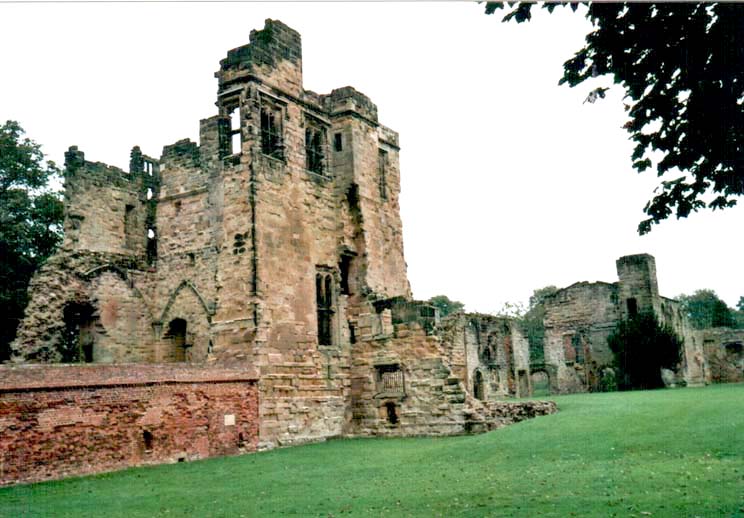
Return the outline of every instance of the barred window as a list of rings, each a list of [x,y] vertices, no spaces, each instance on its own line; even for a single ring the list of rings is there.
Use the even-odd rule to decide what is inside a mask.
[[[318,342],[319,345],[332,345],[332,318],[334,313],[333,302],[333,288],[332,275],[329,273],[318,273],[316,276],[316,300],[317,310]]]
[[[283,159],[283,154],[282,129],[281,122],[281,109],[270,106],[262,106],[260,114],[261,132],[261,149],[263,154],[276,158]]]

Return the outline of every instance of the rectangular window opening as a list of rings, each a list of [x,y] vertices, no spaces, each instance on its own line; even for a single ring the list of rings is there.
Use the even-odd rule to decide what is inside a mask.
[[[240,130],[241,125],[240,122],[240,111],[238,107],[234,107],[230,113],[230,129],[233,131]]]
[[[638,308],[637,301],[635,298],[628,298],[626,302],[627,306],[627,309],[629,318],[633,318],[637,316],[638,312]]]
[[[347,295],[351,294],[349,279],[352,260],[352,255],[342,255],[339,263],[340,277],[340,288],[341,294]]]
[[[334,136],[334,151],[339,152],[343,150],[343,145],[342,134],[340,133],[335,133]]]
[[[281,110],[276,108],[266,106],[261,108],[260,116],[261,130],[261,143],[262,153],[266,155],[281,159],[283,158],[282,143]]]
[[[135,249],[137,231],[136,226],[136,217],[134,205],[127,204],[125,207],[124,221],[125,243],[125,248],[130,249]]]
[[[388,164],[387,153],[385,150],[379,149],[378,156],[378,175],[380,198],[383,200],[387,200],[387,166]]]
[[[237,133],[231,133],[231,155],[241,154],[241,136],[239,132]]]
[[[334,313],[333,300],[333,281],[331,273],[322,272],[316,275],[316,302],[317,310],[318,342],[319,345],[332,345],[332,318]]]
[[[386,365],[376,365],[376,374],[377,390],[378,394],[395,395],[401,395],[405,394],[404,383],[404,376],[399,364],[390,364]]]

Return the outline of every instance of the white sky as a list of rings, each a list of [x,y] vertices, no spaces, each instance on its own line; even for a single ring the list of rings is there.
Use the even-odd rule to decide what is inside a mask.
[[[644,251],[656,257],[660,292],[671,297],[701,288],[712,288],[732,307],[744,293],[743,242],[744,207],[667,221],[642,238],[635,233],[644,206],[657,182],[652,170],[638,176],[629,165],[632,146],[621,126],[625,121],[620,90],[595,104],[582,104],[592,86],[558,87],[563,62],[579,49],[591,25],[580,15],[563,8],[551,16],[540,12],[530,24],[500,23],[502,14],[486,17],[482,3],[252,3],[0,4],[0,10],[0,120],[17,119],[50,158],[61,164],[66,147],[77,144],[89,159],[127,168],[130,148],[139,144],[145,153],[158,157],[163,146],[187,137],[198,142],[198,120],[215,114],[217,82],[213,75],[227,50],[247,43],[250,29],[261,29],[265,18],[277,18],[302,33],[305,88],[321,93],[349,84],[368,95],[378,106],[380,121],[400,133],[402,181],[401,205],[408,272],[415,297],[422,300],[441,293],[466,303],[468,311],[496,312],[507,301],[526,302],[533,289],[552,284],[562,287],[578,281],[616,281],[615,258]]]

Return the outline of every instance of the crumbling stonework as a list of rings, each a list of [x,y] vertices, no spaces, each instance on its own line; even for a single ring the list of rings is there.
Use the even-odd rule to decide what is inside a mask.
[[[217,114],[200,122],[200,143],[182,140],[165,147],[159,160],[133,147],[128,171],[88,160],[75,145],[65,155],[65,237],[61,250],[46,263],[31,283],[31,300],[12,349],[14,363],[108,363],[112,376],[125,376],[133,364],[182,365],[197,369],[249,372],[258,380],[258,448],[350,435],[454,434],[485,430],[530,416],[556,411],[554,404],[495,404],[500,397],[530,395],[528,342],[511,320],[479,315],[458,315],[441,323],[434,307],[412,300],[404,258],[399,203],[400,179],[398,134],[379,123],[376,104],[350,86],[322,95],[303,89],[300,34],[278,21],[268,20],[263,30],[251,32],[249,44],[229,51],[218,71]],[[62,369],[37,367],[42,378],[52,380]],[[236,426],[249,426],[240,413],[235,413]],[[199,451],[200,455],[223,450],[218,446]],[[131,400],[140,401],[139,389],[132,388]],[[44,398],[33,412],[44,412]]]
[[[213,456],[255,451],[258,441],[258,396],[255,376],[240,370],[206,368],[172,364],[168,365],[77,365],[0,367],[0,484],[38,481],[62,476],[88,474],[136,465],[191,460]]]
[[[713,328],[702,330],[702,335],[704,352],[710,374],[710,381],[714,383],[744,382],[744,329]]]
[[[607,338],[620,320],[642,312],[654,312],[661,323],[670,326],[684,341],[682,360],[669,382],[673,384],[700,385],[710,381],[701,332],[694,330],[685,316],[678,302],[658,295],[655,259],[647,253],[620,257],[616,263],[619,281],[611,284],[602,282],[592,283],[580,282],[558,291],[543,302],[545,313],[544,365],[532,365],[533,372],[543,372],[548,376],[551,393],[563,393],[603,390],[613,382],[614,373],[611,367],[613,356],[607,344]]]

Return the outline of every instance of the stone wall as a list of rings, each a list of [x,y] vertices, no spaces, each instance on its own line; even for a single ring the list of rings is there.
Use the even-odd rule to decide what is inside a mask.
[[[459,314],[446,318],[442,325],[442,337],[455,373],[466,385],[470,393],[480,400],[499,400],[505,397],[528,397],[532,392],[530,376],[529,353],[529,345],[518,322],[511,318],[480,314]]]
[[[710,382],[719,383],[740,382],[744,381],[744,329],[713,328],[701,331],[705,357],[709,368],[708,373]]]
[[[67,366],[21,366],[0,368],[0,484],[27,482],[100,472],[138,465],[180,461],[255,451],[258,441],[258,396],[255,375],[241,370],[197,368],[183,366],[105,365]]]
[[[83,152],[73,146],[66,155],[66,239],[62,248],[32,280],[27,314],[12,347],[15,363],[92,363],[90,370],[72,366],[48,372],[80,372],[86,380],[109,364],[150,382],[128,381],[114,387],[89,380],[104,400],[129,397],[139,409],[148,396],[170,401],[178,385],[155,376],[162,369],[184,369],[193,375],[247,370],[257,377],[258,447],[267,448],[346,435],[399,435],[460,433],[489,428],[493,416],[485,402],[530,394],[528,345],[514,321],[475,314],[442,324],[433,307],[412,300],[405,264],[399,207],[400,177],[398,133],[378,123],[377,106],[364,94],[347,85],[323,96],[303,89],[300,34],[280,22],[267,19],[264,29],[251,32],[249,44],[229,51],[215,75],[218,81],[217,113],[200,121],[200,143],[183,139],[165,147],[158,161],[133,148],[128,171],[85,160]],[[100,458],[103,467],[147,460],[128,453],[121,459]],[[139,375],[129,363],[150,364],[150,374]],[[84,393],[69,399],[84,408],[92,407]],[[153,460],[169,460],[177,453],[165,447]],[[54,393],[80,390],[75,383]],[[33,412],[43,412],[46,395]]]
[[[619,311],[617,306],[618,290],[617,285],[600,282],[593,283],[580,282],[558,291],[544,301],[545,312],[544,323],[545,328],[544,347],[545,369],[549,379],[551,393],[563,393],[599,389],[604,369],[612,363],[612,354],[607,344],[607,338],[614,328],[619,317]]]

